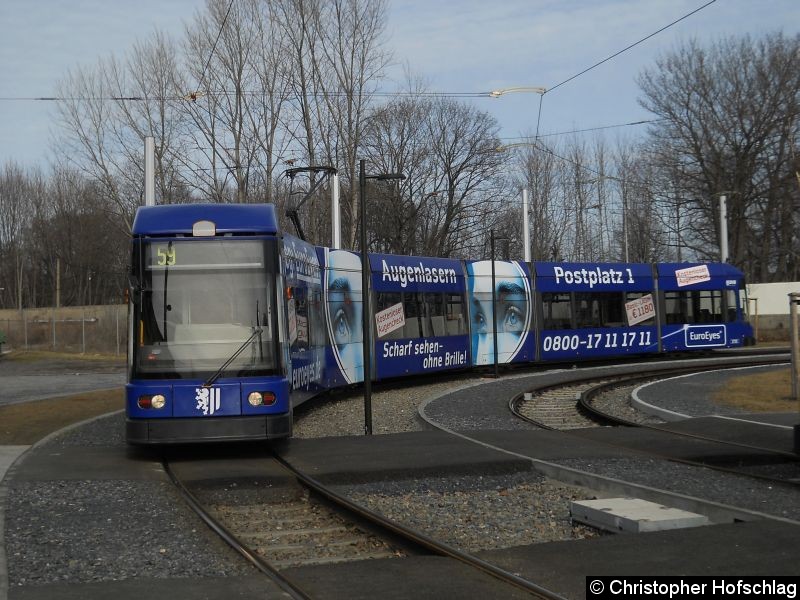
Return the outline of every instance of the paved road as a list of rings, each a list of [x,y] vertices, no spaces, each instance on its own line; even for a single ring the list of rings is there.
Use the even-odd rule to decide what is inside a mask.
[[[727,415],[731,416],[749,413],[743,409],[718,403],[714,399],[714,394],[726,384],[731,378],[770,371],[781,371],[790,369],[789,365],[763,365],[734,369],[729,369],[678,376],[648,384],[636,391],[638,398],[651,405],[692,417],[701,417],[709,415]]]
[[[35,400],[96,390],[120,387],[125,384],[125,366],[123,361],[89,360],[71,360],[63,359],[28,362],[19,361],[2,358],[0,362],[0,406]]]

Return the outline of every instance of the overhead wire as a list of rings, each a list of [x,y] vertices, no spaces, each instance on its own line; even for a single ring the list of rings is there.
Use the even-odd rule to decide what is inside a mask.
[[[537,118],[535,139],[538,140],[540,136],[539,134],[543,101],[545,95],[583,75],[635,47],[689,17],[704,9],[715,2],[717,0],[709,0],[707,3],[688,13],[620,50],[588,67],[555,85],[548,88],[540,94]]]
[[[226,13],[219,28],[216,38],[213,44],[200,78],[199,85],[202,86],[205,81],[205,75],[209,66],[217,45],[225,26],[235,0],[230,0]]]
[[[599,61],[555,85],[548,88],[540,94],[535,137],[531,145],[540,149],[563,161],[569,162],[599,177],[625,183],[631,183],[646,189],[649,187],[642,182],[628,180],[602,174],[597,170],[557,154],[548,148],[539,144],[540,134],[539,135],[543,100],[545,95],[583,75],[633,48],[713,4],[717,0],[709,0],[708,2],[631,44],[609,56]],[[664,119],[657,119],[646,121],[640,121],[619,126],[634,125],[661,121]],[[616,127],[608,126],[574,131],[573,133]]]
[[[545,93],[549,93],[582,75],[607,62],[651,38],[700,11],[717,1],[715,0],[709,0],[707,3],[688,13],[666,25],[644,37],[609,56],[586,68],[578,73],[547,89]]]
[[[479,98],[488,97],[490,92],[486,91],[461,92],[455,91],[416,92],[372,92],[368,96],[388,98],[412,97],[447,98]],[[46,97],[26,96],[0,96],[0,101],[69,101],[81,100],[142,101],[146,99],[142,96],[96,96],[87,95],[83,96],[50,96]],[[210,96],[230,96],[238,94],[244,96],[261,96],[268,95],[275,96],[279,94],[266,94],[262,91],[240,90],[223,90],[210,90],[204,93]],[[309,92],[309,96],[347,97],[351,94],[347,92],[327,91]],[[185,95],[176,94],[160,97],[163,100],[177,100],[186,99]],[[283,94],[279,97],[285,101],[294,98],[292,94]]]
[[[649,124],[665,121],[667,119],[650,119],[610,125],[605,125],[587,128],[541,134],[532,138],[529,136],[503,137],[497,139],[504,140],[531,140],[531,144],[536,139],[548,137],[555,137],[573,134],[590,132],[611,129]]]

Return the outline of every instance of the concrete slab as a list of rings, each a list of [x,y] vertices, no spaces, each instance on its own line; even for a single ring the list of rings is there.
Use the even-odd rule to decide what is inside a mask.
[[[259,598],[270,599],[286,599],[287,595],[274,583],[265,576],[256,575],[251,577],[201,578],[164,578],[134,579],[77,584],[52,584],[32,586],[16,587],[9,590],[8,600],[49,600],[56,598],[63,600],[106,600],[110,598],[117,600],[174,600],[182,598],[192,598],[208,600],[226,600]]]
[[[138,453],[133,449],[122,446],[45,446],[25,456],[15,475],[15,481],[134,480],[167,480],[160,462],[151,455]]]
[[[781,426],[792,427],[800,423],[800,412],[780,412],[758,413],[744,413],[740,415],[736,415],[737,418]]]
[[[586,577],[600,575],[657,576],[797,576],[797,549],[800,542],[800,527],[778,522],[755,521],[750,522],[620,536],[610,535],[592,539],[547,543],[479,553],[480,557],[569,598],[584,598],[586,593]]]
[[[742,447],[722,446],[717,443],[690,437],[676,437],[670,431],[674,426],[662,426],[663,431],[644,428],[588,428],[569,431],[572,436],[580,436],[583,440],[623,446],[631,450],[640,450],[645,453],[691,460],[716,459],[723,455],[734,464],[766,462],[782,460],[773,453],[765,451],[761,452]],[[700,433],[703,429],[696,429],[696,433]]]
[[[371,600],[375,598],[407,600],[409,582],[419,582],[413,598],[436,600],[447,598],[475,599],[502,598],[511,600],[530,598],[530,594],[513,587],[501,584],[491,576],[474,570],[450,559],[438,557],[410,557],[406,558],[358,561],[345,564],[287,569],[286,574],[298,583],[308,595],[329,600]],[[118,600],[174,600],[178,598],[201,598],[205,600],[225,600],[259,598],[288,598],[267,576],[252,577],[135,579],[78,584],[54,584],[14,588],[9,591],[8,600],[104,600],[111,598]]]
[[[18,457],[30,447],[26,445],[7,445],[5,446],[0,446],[0,481],[2,481],[9,467],[16,461]]]
[[[793,428],[789,427],[777,427],[750,420],[745,420],[740,416],[733,418],[720,418],[713,416],[689,419],[678,422],[661,425],[662,429],[683,433],[702,435],[723,441],[751,445],[783,452],[794,452]]]
[[[329,484],[352,484],[391,479],[420,478],[429,476],[466,475],[472,474],[489,475],[527,471],[531,469],[530,461],[480,446],[457,437],[438,431],[419,432],[385,435],[337,437],[289,440],[282,449],[284,458],[289,462],[316,479]]]
[[[415,556],[405,558],[365,560],[343,564],[296,568],[285,570],[287,575],[300,581],[301,585],[311,596],[328,600],[373,600],[378,597],[384,600],[407,600],[409,596],[409,584],[414,583],[413,598],[423,600],[439,600],[451,598],[484,600],[488,598],[500,598],[512,600],[519,598],[531,598],[530,593],[501,582],[491,576],[448,558]]]
[[[670,507],[636,498],[608,498],[604,499],[572,501],[570,509],[573,520],[611,532],[637,533],[694,527],[708,525],[709,521],[706,516]]]
[[[170,466],[179,479],[194,493],[203,498],[203,493],[209,490],[215,493],[222,485],[229,489],[225,495],[230,498],[241,496],[251,503],[255,498],[260,503],[275,503],[295,500],[302,494],[302,490],[288,470],[268,457],[264,456],[263,446],[252,455],[241,453],[237,456],[224,451],[221,456],[209,457],[207,451],[198,458],[180,460],[170,459]]]
[[[518,430],[514,431],[502,430],[484,430],[465,432],[469,437],[500,448],[544,461],[553,460],[584,459],[588,457],[595,459],[601,459],[639,456],[638,453],[613,446],[590,439],[582,439],[573,435],[569,435],[556,431],[534,430]],[[591,430],[571,430],[570,434],[578,432],[611,430],[611,428],[591,428]],[[617,431],[618,427],[612,430]]]

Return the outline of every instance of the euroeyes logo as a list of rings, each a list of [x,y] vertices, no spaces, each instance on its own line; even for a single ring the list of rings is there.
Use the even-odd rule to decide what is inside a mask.
[[[690,326],[686,328],[685,343],[686,347],[701,347],[722,346],[726,346],[726,329],[724,325],[713,325],[709,326]]]

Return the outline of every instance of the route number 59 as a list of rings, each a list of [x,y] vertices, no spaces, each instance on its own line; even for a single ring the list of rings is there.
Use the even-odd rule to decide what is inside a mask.
[[[171,247],[164,248],[160,246],[157,250],[157,266],[171,266],[175,264],[176,258],[175,249]]]

